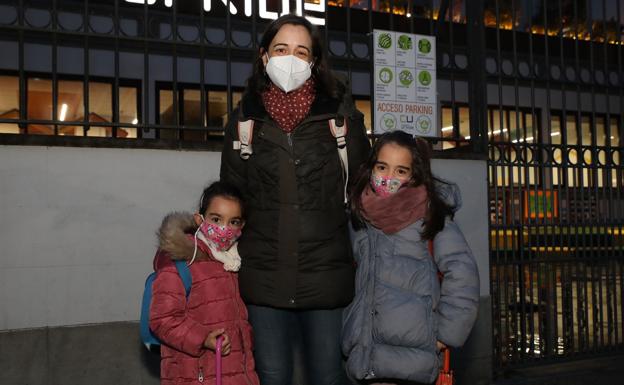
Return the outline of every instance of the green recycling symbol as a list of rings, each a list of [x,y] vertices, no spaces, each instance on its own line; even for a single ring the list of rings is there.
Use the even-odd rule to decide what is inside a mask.
[[[427,54],[431,51],[431,43],[428,39],[422,38],[424,39],[420,39],[418,43],[418,48],[420,53]]]
[[[381,69],[379,73],[379,78],[383,83],[387,84],[391,82],[393,78],[393,74],[391,69],[386,67],[385,67]]]
[[[421,85],[426,86],[430,85],[432,78],[431,74],[428,71],[424,70],[420,72],[418,76],[418,79]]]

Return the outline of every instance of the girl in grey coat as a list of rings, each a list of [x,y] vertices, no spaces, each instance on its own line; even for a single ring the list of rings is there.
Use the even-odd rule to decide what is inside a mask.
[[[383,135],[376,141],[368,160],[361,170],[352,192],[351,206],[353,227],[352,240],[354,253],[357,263],[355,298],[344,313],[342,349],[347,358],[347,371],[352,379],[365,384],[398,383],[431,383],[437,378],[440,362],[440,350],[463,345],[476,319],[479,294],[479,278],[475,260],[461,232],[452,219],[453,213],[461,202],[453,186],[436,179],[431,173],[429,147],[425,140],[412,138],[409,134],[395,131]],[[427,247],[431,241],[433,248],[433,257]],[[440,284],[438,270],[445,277]]]

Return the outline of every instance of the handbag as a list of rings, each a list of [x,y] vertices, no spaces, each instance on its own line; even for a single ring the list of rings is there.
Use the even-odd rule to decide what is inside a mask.
[[[444,354],[443,364],[440,370],[435,385],[454,385],[454,377],[453,372],[450,368],[450,348],[443,348],[442,351]],[[433,241],[429,239],[428,244],[428,250],[433,259]],[[443,279],[443,274],[438,270],[438,278],[441,283]]]

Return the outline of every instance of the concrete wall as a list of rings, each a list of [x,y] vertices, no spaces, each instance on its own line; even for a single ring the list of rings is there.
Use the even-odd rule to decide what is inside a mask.
[[[219,153],[117,149],[24,147],[0,146],[0,244],[2,248],[0,259],[0,330],[136,320],[145,277],[150,270],[156,244],[155,231],[164,215],[170,210],[193,210],[205,184],[218,178],[220,158]]]
[[[154,233],[164,215],[171,210],[193,210],[204,185],[218,178],[220,153],[157,150],[0,146],[0,298],[0,383],[15,384],[59,383],[68,384],[90,382],[147,384],[157,378],[157,364],[147,362],[138,340],[136,323],[139,313],[139,305],[145,277],[150,271],[156,241]],[[459,183],[465,204],[456,217],[478,260],[481,278],[482,311],[474,333],[464,352],[465,361],[484,360],[491,355],[490,348],[487,224],[487,192],[486,165],[485,161],[435,160],[433,169],[440,177]],[[487,362],[478,366],[489,375]]]

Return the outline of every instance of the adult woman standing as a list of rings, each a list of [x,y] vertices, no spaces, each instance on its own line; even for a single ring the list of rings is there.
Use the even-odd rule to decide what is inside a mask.
[[[306,19],[293,15],[285,15],[271,23],[263,35],[253,73],[238,108],[234,112],[226,128],[221,167],[221,178],[240,187],[248,204],[248,219],[245,233],[239,242],[242,265],[239,278],[242,297],[248,305],[250,321],[254,330],[256,366],[262,385],[291,385],[293,369],[292,338],[299,333],[302,339],[307,380],[310,385],[347,384],[341,363],[340,340],[342,310],[353,298],[354,265],[349,243],[345,205],[345,187],[350,173],[354,175],[370,149],[363,122],[363,115],[356,110],[345,89],[329,72],[318,31]],[[334,128],[346,126],[347,165],[342,164],[339,148],[345,146]],[[248,142],[244,137],[251,123],[252,128]]]

